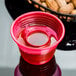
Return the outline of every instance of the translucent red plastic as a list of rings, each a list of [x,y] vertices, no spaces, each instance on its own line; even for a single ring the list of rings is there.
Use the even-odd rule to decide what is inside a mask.
[[[51,60],[55,52],[55,50],[56,48],[63,38],[65,33],[65,29],[63,23],[55,16],[51,14],[39,11],[35,11],[33,12],[29,12],[22,15],[17,18],[13,23],[11,27],[11,35],[14,41],[15,41],[18,46],[20,50],[21,55],[24,59],[26,61],[31,64],[38,65],[44,64]],[[36,26],[34,25],[45,26],[46,26],[52,29],[53,29],[57,36],[57,41],[53,44],[49,46],[39,48],[37,47],[32,47],[24,45],[20,42],[18,40],[19,35],[21,32],[22,31],[26,28],[27,30],[28,28],[28,26]],[[49,42],[49,35],[48,37],[48,41],[46,42]],[[27,38],[26,39],[27,41]]]

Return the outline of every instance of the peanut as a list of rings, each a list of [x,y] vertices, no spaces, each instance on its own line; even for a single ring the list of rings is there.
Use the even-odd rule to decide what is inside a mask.
[[[46,3],[48,7],[52,10],[57,12],[59,7],[55,0],[46,0]]]
[[[44,2],[42,2],[41,5],[44,5],[42,6],[47,7],[46,3]],[[39,8],[43,11],[45,11],[45,9],[41,7]]]
[[[47,0],[40,0],[41,2],[45,2]]]
[[[76,14],[76,9],[75,9],[73,10],[72,10],[71,14]]]
[[[73,5],[74,3],[75,9],[76,7],[76,0],[72,0]]]
[[[56,0],[56,1],[60,7],[62,7],[66,5],[67,4],[65,0]]]
[[[70,2],[72,0],[65,0],[66,2]]]
[[[64,8],[64,6],[60,8],[59,12],[65,14],[70,14],[71,12],[74,8],[73,4],[71,3],[67,4]]]
[[[47,7],[47,6],[45,2],[40,3],[45,7]]]

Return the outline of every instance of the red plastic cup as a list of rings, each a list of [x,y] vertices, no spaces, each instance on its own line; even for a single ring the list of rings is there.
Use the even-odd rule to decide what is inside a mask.
[[[18,46],[20,50],[21,55],[24,59],[26,61],[31,64],[35,65],[39,65],[44,64],[51,60],[55,52],[55,50],[56,48],[63,38],[65,33],[65,29],[63,23],[55,16],[51,14],[43,12],[37,11],[33,11],[35,12],[29,12],[22,15],[17,18],[13,23],[11,27],[11,35],[13,39],[16,43]],[[46,35],[47,39],[43,44],[35,45],[31,43],[28,39],[29,39],[29,36],[33,35],[35,33],[40,33],[40,32],[45,35]],[[50,46],[51,41],[50,39],[53,34],[56,39],[57,36],[57,41],[51,45]],[[23,40],[26,42],[20,41],[18,39],[21,34],[21,37],[23,37],[22,41]],[[32,29],[28,30],[30,27],[34,27]],[[51,31],[53,30],[54,32]],[[56,33],[56,38],[55,36]],[[40,28],[41,26],[41,30]],[[46,28],[43,28],[44,27]]]

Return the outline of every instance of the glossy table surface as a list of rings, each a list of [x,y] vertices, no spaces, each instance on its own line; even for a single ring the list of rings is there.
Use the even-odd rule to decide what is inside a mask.
[[[12,39],[10,33],[10,27],[13,21],[13,20],[9,14],[5,6],[5,1],[4,0],[0,0],[0,76],[14,76],[14,70],[17,65],[19,62],[20,52],[19,54],[18,48],[14,41]],[[76,50],[68,51],[66,51],[62,50],[64,51],[56,49],[55,55],[57,64],[59,65],[62,71],[62,76],[76,76]]]

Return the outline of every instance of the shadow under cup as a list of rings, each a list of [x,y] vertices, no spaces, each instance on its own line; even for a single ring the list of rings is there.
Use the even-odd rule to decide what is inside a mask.
[[[11,27],[11,35],[14,41],[15,41],[18,46],[20,50],[21,55],[25,61],[26,61],[31,64],[38,65],[44,64],[51,60],[54,54],[56,48],[63,38],[65,33],[65,29],[63,24],[58,18],[51,14],[43,12],[37,11],[33,11],[35,12],[29,12],[22,15],[17,18],[13,23]],[[57,41],[53,44],[49,46],[39,48],[33,47],[27,46],[29,45],[23,45],[20,41],[19,43],[18,38],[22,30],[23,32],[24,29],[28,29],[29,26],[36,26],[34,25],[45,26],[46,26],[52,29],[56,33],[57,37]]]

